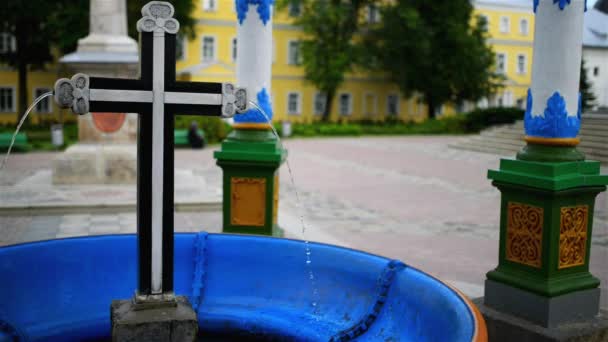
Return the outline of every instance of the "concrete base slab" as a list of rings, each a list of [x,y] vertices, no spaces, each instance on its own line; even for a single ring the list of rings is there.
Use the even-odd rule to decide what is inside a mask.
[[[131,300],[117,300],[112,302],[111,309],[112,337],[112,342],[137,342],[141,341],[152,342],[191,342],[196,340],[198,331],[198,322],[196,314],[185,297],[177,297],[175,305],[153,306],[143,309]]]
[[[545,327],[549,328],[558,326],[564,323],[589,320],[594,318],[599,313],[600,293],[600,288],[578,291],[555,297],[545,297],[498,282],[487,279],[485,283],[485,293],[484,304],[502,312],[509,313]]]
[[[53,167],[52,180],[54,185],[111,184],[135,184],[137,179],[137,148],[135,144],[77,144],[70,147],[53,162]]]
[[[135,184],[73,185],[56,185],[52,183],[52,169],[43,169],[24,179],[13,186],[0,186],[0,215],[20,215],[77,214],[96,214],[128,212],[134,212],[136,208],[137,189]],[[206,182],[205,177],[193,170],[187,169],[175,169],[175,211],[182,212],[221,211],[222,192],[219,186],[213,186]]]
[[[509,342],[513,341],[524,342],[591,342],[608,341],[608,312],[601,311],[599,315],[586,320],[573,323],[566,323],[553,328],[546,328],[518,317],[501,312],[485,305],[483,297],[473,300],[483,315],[486,322],[488,333],[488,340],[494,342]]]

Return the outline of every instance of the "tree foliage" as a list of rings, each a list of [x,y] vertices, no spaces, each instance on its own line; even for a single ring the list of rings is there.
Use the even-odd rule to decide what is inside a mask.
[[[15,50],[10,49],[4,53],[0,53],[0,62],[17,69],[19,82],[18,87],[18,116],[22,115],[28,103],[27,84],[27,74],[29,70],[43,69],[47,63],[53,62],[58,54],[64,54],[75,50],[78,39],[83,38],[88,34],[89,8],[89,0],[1,0],[0,5],[0,32],[7,33],[15,37]],[[176,18],[180,21],[181,31],[193,38],[195,21],[191,14],[194,7],[194,0],[175,0],[170,1],[176,8]],[[141,7],[149,0],[128,0],[128,13],[129,33],[136,39],[135,23],[141,16]]]
[[[434,117],[437,109],[446,102],[458,103],[464,101],[476,101],[493,93],[500,87],[503,78],[494,72],[494,54],[485,41],[487,37],[486,24],[481,17],[473,18],[473,6],[469,0],[438,1],[418,0],[400,0],[387,4],[382,10],[382,20],[380,24],[369,31],[363,42],[366,65],[369,69],[385,71],[390,79],[398,85],[405,97],[417,92],[429,108],[429,117]]]
[[[300,41],[300,50],[302,54],[302,62],[305,73],[305,78],[317,87],[327,98],[322,120],[327,121],[331,112],[331,106],[337,90],[344,81],[345,74],[351,71],[356,62],[359,49],[353,38],[360,28],[362,10],[368,5],[377,2],[377,0],[281,0],[278,8],[284,8],[289,5],[301,7],[301,15],[296,18],[294,23],[302,28],[306,37]]]
[[[585,112],[595,107],[596,103],[596,98],[593,92],[592,88],[592,84],[588,78],[588,72],[587,68],[585,64],[585,60],[583,58],[581,65],[580,82],[579,84],[581,96],[582,111]]]

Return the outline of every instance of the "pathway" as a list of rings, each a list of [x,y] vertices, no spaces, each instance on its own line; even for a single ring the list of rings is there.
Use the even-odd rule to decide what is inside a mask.
[[[455,141],[455,137],[391,137],[376,138],[294,139],[285,142],[302,205],[298,206],[286,166],[281,169],[280,223],[289,237],[300,238],[346,246],[401,260],[454,284],[473,297],[482,295],[485,273],[496,266],[498,250],[499,194],[486,178],[487,169],[498,167],[498,156],[449,149],[447,145]],[[83,213],[78,215],[16,216],[0,217],[0,245],[68,236],[134,232],[135,214],[106,215]],[[608,287],[608,204],[604,193],[598,200],[592,255],[592,271]],[[0,185],[11,185],[41,169],[48,168],[55,154],[51,153],[12,155],[6,170],[0,174]],[[177,150],[176,167],[203,175],[208,184],[221,184],[221,173],[212,157],[212,148],[201,151]],[[221,230],[221,212],[189,213],[176,213],[176,231]],[[307,231],[303,234],[299,218],[301,212],[304,216]],[[604,293],[603,306],[608,308],[608,293]]]

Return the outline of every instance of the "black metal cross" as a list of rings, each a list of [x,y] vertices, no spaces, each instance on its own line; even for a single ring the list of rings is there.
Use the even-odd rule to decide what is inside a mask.
[[[70,79],[59,79],[55,85],[55,101],[64,108],[71,108],[75,113],[82,114],[90,112],[139,113],[138,120],[137,232],[138,236],[138,291],[135,298],[142,301],[151,300],[169,300],[173,297],[174,195],[174,115],[184,114],[229,117],[248,110],[246,90],[227,83],[179,82],[175,80],[176,69],[175,46],[179,23],[173,18],[174,8],[168,2],[152,1],[142,8],[143,18],[138,21],[137,26],[140,36],[140,79],[120,79],[92,77],[79,73]]]

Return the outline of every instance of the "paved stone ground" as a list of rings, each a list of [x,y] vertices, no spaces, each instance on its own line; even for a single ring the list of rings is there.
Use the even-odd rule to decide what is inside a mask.
[[[485,273],[496,266],[498,251],[499,194],[486,178],[487,169],[498,167],[499,156],[450,149],[446,146],[455,141],[456,137],[392,137],[384,138],[297,139],[285,141],[296,185],[292,184],[287,167],[281,169],[281,194],[279,222],[288,237],[301,238],[356,248],[403,261],[452,283],[472,297],[482,296]],[[134,232],[135,214],[102,215],[83,213],[79,215],[47,216],[0,216],[0,245],[68,236]],[[608,205],[604,193],[598,200],[591,263],[592,272],[602,280],[603,287],[608,286]],[[0,185],[11,185],[41,169],[48,168],[55,155],[51,153],[37,154],[12,155],[6,170],[0,172]],[[208,184],[221,184],[221,173],[212,157],[213,147],[201,151],[177,150],[175,166],[204,176]],[[219,231],[221,227],[221,212],[177,213],[175,221],[177,231]],[[603,292],[603,306],[608,308],[608,293]],[[300,216],[304,217],[305,229],[303,234]],[[301,200],[300,205],[296,199],[296,188]]]

